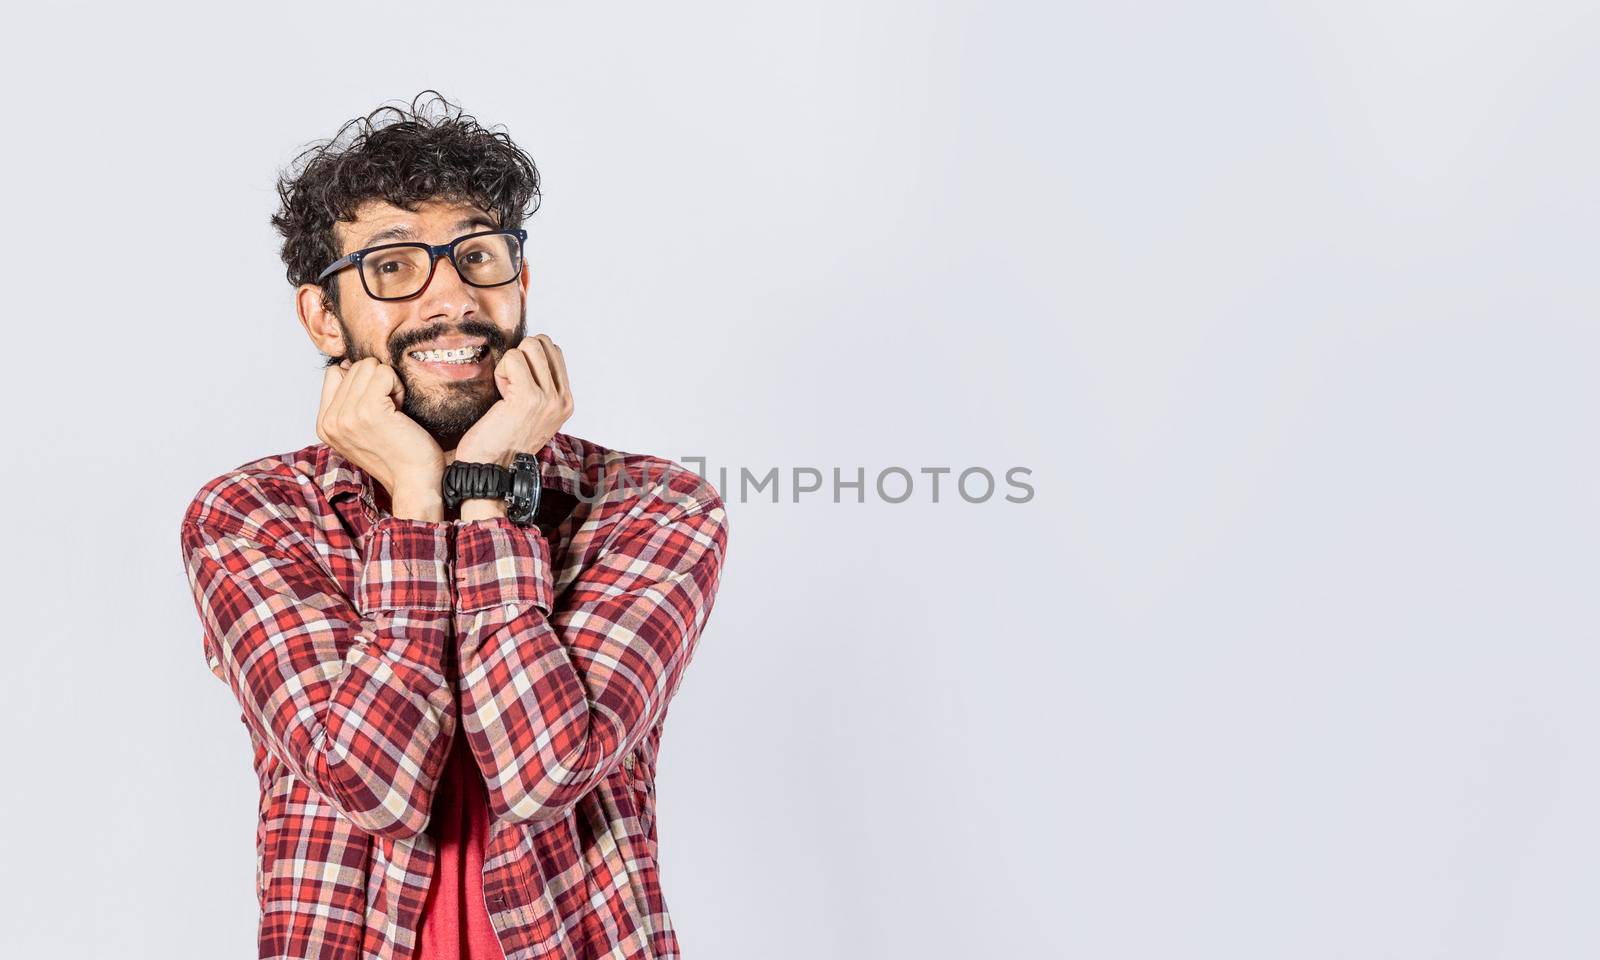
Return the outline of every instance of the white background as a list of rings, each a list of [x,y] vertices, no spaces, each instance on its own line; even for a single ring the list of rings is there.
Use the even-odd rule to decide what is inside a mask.
[[[422,4],[395,1],[293,6],[30,5],[7,16],[3,81],[7,449],[5,785],[0,801],[0,952],[9,957],[254,957],[254,780],[236,703],[207,669],[176,538],[182,509],[201,483],[237,464],[313,442],[320,359],[296,322],[269,218],[277,169],[347,119],[433,86],[528,149],[545,177],[545,204],[532,220],[530,326],[563,344],[580,402],[567,431],[605,445],[734,468],[1031,468],[1032,501],[971,503],[922,483],[907,503],[847,502],[729,497],[730,551],[711,623],[666,725],[658,782],[663,887],[687,960],[839,958],[1578,958],[1600,953],[1600,794],[1596,542],[1596,8],[1578,3],[1174,3]]]

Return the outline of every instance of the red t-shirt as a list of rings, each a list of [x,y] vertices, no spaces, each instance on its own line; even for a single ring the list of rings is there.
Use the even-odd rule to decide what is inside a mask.
[[[482,884],[483,854],[488,838],[490,816],[486,788],[462,729],[458,723],[450,754],[433,800],[433,810],[427,831],[437,844],[438,860],[433,880],[420,915],[415,960],[504,960],[503,950],[489,920]]]

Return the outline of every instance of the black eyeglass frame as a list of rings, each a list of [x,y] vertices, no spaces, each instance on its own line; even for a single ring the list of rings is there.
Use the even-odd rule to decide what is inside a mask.
[[[364,272],[358,272],[364,292],[372,299],[382,301],[396,301],[409,299],[426,290],[441,258],[448,258],[462,280],[469,285],[481,288],[492,288],[516,281],[525,264],[525,243],[528,233],[524,227],[511,230],[490,230],[464,235],[442,245],[431,245],[423,242],[407,241],[383,244],[354,251],[330,263],[315,280],[319,284],[327,277],[350,266],[358,266],[365,257],[379,251],[402,247],[411,247],[426,250],[430,258],[428,274],[417,291],[401,296],[384,297],[375,295],[368,285]],[[513,236],[517,241],[518,270],[507,280],[489,284],[476,283],[468,279],[456,259],[456,246],[462,242],[486,236],[502,234]]]

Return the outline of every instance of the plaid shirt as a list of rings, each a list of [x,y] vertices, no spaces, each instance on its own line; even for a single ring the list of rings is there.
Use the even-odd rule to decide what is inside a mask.
[[[712,607],[726,542],[725,507],[711,484],[670,460],[615,451],[559,432],[539,454],[544,493],[536,527],[521,528],[504,519],[429,521],[395,517],[378,506],[371,477],[323,442],[243,465],[202,485],[181,522],[183,557],[202,624],[207,664],[241,704],[261,793],[257,837],[260,958],[407,959],[415,953],[416,924],[438,860],[425,826],[458,720],[485,781],[493,822],[483,860],[483,896],[507,959],[678,958],[679,948],[660,887],[654,814],[654,776],[662,723]]]

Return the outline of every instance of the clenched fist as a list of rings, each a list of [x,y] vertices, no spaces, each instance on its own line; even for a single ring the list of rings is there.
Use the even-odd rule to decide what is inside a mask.
[[[441,481],[444,467],[444,455],[434,438],[419,424],[401,411],[405,390],[393,368],[370,356],[354,362],[326,368],[315,432],[319,438],[372,476],[389,494],[394,516],[430,520],[443,519]]]
[[[574,405],[562,350],[545,334],[524,338],[515,348],[507,350],[495,366],[494,377],[501,397],[464,435],[455,451],[456,461],[494,463],[507,467],[516,452],[538,453],[573,413]]]

